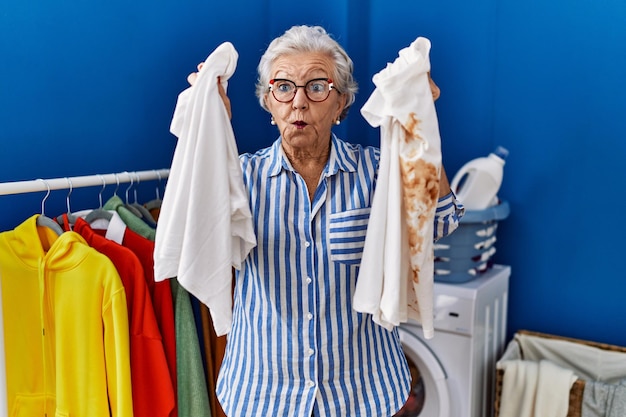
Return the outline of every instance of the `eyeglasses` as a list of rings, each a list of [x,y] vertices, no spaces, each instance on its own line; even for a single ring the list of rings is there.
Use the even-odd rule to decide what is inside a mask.
[[[298,88],[303,88],[308,99],[314,102],[323,102],[328,98],[332,89],[336,89],[331,78],[318,78],[310,80],[304,85],[296,85],[293,81],[286,79],[281,79],[277,78],[269,80],[269,89],[276,100],[283,103],[291,102],[295,97]]]

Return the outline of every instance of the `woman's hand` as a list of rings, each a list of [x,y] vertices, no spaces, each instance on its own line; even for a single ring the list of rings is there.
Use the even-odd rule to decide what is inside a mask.
[[[221,81],[220,77],[217,78],[218,87],[218,91],[221,98],[227,111],[229,119],[232,119],[232,116],[230,100],[227,95]],[[188,75],[187,80],[189,84],[193,86],[198,76],[198,72],[194,72]],[[204,64],[203,62],[197,65],[198,71],[200,71]]]
[[[230,100],[226,93],[221,81],[220,77],[217,78],[218,87],[218,91],[221,97],[225,107],[226,108],[229,119],[232,119],[231,105]]]
[[[446,173],[444,166],[442,164],[440,174],[440,180],[439,185],[440,187],[439,198],[443,197],[450,193],[451,191],[450,185]],[[440,89],[431,77],[430,70],[428,73],[428,78],[431,91],[434,102],[440,97]]]
[[[430,72],[428,72],[428,78],[432,95],[434,101],[436,101],[440,96],[440,90],[439,88],[431,77]]]
[[[197,65],[197,72],[193,72],[188,75],[187,80],[189,84],[193,86],[197,78],[198,74],[199,70],[200,71],[204,64],[204,62],[202,62]]]

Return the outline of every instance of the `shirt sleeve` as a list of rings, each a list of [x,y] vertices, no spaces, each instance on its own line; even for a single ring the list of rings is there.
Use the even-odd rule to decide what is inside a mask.
[[[450,234],[458,228],[459,223],[465,212],[465,209],[461,203],[457,199],[453,192],[449,192],[451,193],[439,198],[434,218],[434,242]]]

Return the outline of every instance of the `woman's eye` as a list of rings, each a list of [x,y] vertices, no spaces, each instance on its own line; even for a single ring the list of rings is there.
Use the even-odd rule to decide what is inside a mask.
[[[281,92],[288,92],[292,90],[292,86],[290,84],[286,83],[280,83],[282,84],[278,84],[277,89]]]
[[[315,92],[323,92],[325,91],[325,87],[323,83],[314,83],[310,85],[310,91]]]

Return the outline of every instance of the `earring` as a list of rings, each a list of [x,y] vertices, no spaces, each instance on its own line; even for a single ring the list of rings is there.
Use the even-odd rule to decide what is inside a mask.
[[[341,121],[338,117],[335,122],[335,125],[340,125]]]
[[[276,123],[272,115],[270,122],[271,125],[276,125]]]

